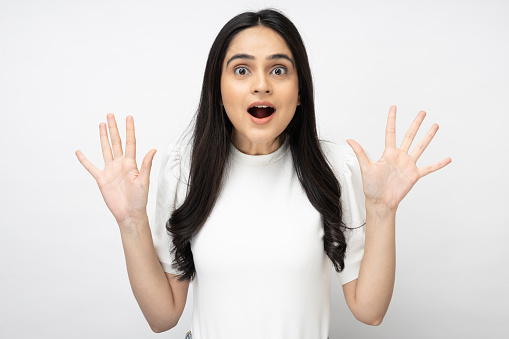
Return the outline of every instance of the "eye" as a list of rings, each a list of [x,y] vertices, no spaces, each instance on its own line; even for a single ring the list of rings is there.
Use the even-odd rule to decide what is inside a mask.
[[[273,75],[279,75],[277,76],[284,75],[287,73],[287,69],[284,67],[277,67],[273,69],[271,73],[275,74]]]
[[[234,73],[237,75],[239,75],[243,76],[249,74],[249,72],[247,68],[243,67],[238,67],[234,69]]]

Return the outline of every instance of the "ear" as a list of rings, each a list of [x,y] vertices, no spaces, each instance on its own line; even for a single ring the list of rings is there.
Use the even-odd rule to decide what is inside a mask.
[[[300,94],[300,90],[299,92],[297,106],[301,105]]]

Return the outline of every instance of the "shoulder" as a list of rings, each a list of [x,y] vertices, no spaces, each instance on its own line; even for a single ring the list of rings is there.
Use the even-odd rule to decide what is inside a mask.
[[[187,179],[191,163],[191,145],[187,144],[179,143],[170,143],[165,149],[162,157],[161,164],[160,177],[172,180],[174,179],[181,180]]]
[[[341,200],[343,211],[342,220],[348,228],[357,228],[365,223],[365,200],[363,190],[362,177],[358,161],[352,149],[346,142],[340,144],[336,144],[329,142],[321,142],[322,150],[333,170],[336,174],[341,187]],[[363,235],[364,230],[360,229],[356,234]],[[349,247],[351,247],[351,241],[349,241]]]
[[[332,168],[336,173],[342,176],[346,173],[350,173],[352,169],[358,168],[358,161],[353,151],[349,145],[344,141],[340,143],[336,143],[328,141],[320,140],[320,146],[324,155]]]

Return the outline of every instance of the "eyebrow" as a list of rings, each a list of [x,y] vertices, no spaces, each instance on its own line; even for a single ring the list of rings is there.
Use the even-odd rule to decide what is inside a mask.
[[[291,62],[292,66],[294,66],[294,63],[292,59],[287,55],[283,53],[278,53],[270,55],[266,59],[266,60],[270,60],[285,59]],[[230,62],[236,59],[238,59],[257,60],[254,56],[247,54],[235,54],[227,61],[226,68],[227,68]]]

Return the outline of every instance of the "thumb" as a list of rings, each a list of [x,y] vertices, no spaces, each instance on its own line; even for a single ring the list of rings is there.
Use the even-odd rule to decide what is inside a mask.
[[[148,182],[150,177],[150,173],[153,159],[157,151],[158,150],[152,149],[147,154],[144,158],[142,162],[140,170],[140,174],[139,174],[142,180],[142,182]]]
[[[350,146],[354,152],[359,162],[360,167],[362,168],[369,165],[370,161],[361,145],[352,139],[348,139],[347,142]]]

